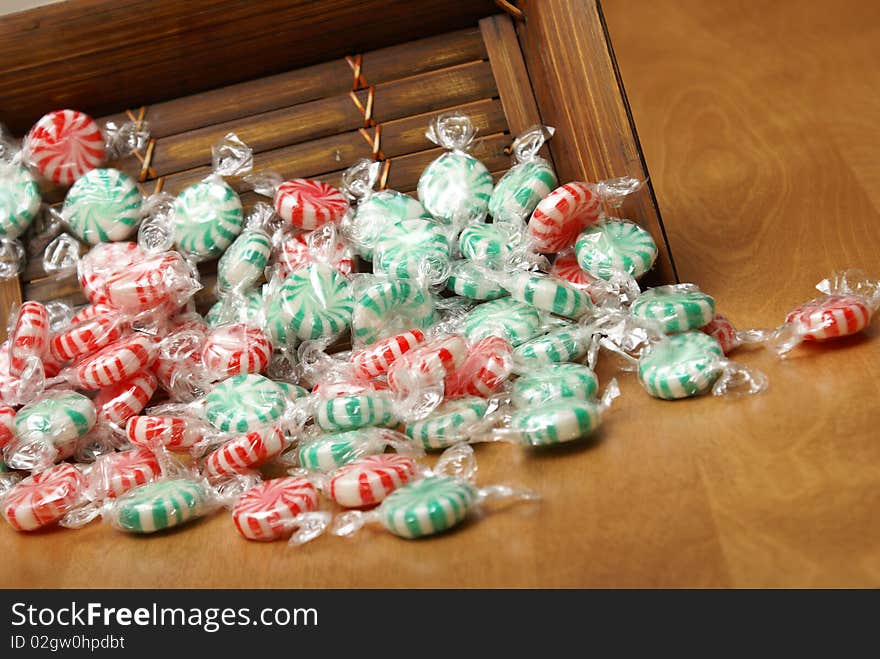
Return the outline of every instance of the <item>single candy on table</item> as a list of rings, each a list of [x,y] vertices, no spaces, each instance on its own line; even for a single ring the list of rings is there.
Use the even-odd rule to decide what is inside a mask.
[[[80,471],[70,464],[62,463],[43,471],[35,473],[16,484],[9,490],[3,500],[2,513],[7,522],[17,531],[33,531],[58,521],[75,505],[86,483]]]
[[[649,271],[657,257],[658,250],[651,234],[634,223],[625,221],[610,220],[588,228],[577,238],[575,247],[578,264],[586,271],[596,277],[609,281],[615,273],[624,272],[635,278],[639,278]]]
[[[786,318],[786,322],[794,325],[807,341],[824,341],[861,332],[870,324],[871,313],[863,298],[855,295],[826,295],[810,301],[792,310]]]
[[[336,222],[342,219],[349,207],[349,203],[341,191],[324,182],[304,179],[295,179],[283,183],[277,188],[274,199],[275,209],[279,216],[301,229],[312,230],[328,222]]]
[[[334,432],[350,430],[374,426],[396,426],[397,420],[391,398],[386,394],[379,392],[368,391],[364,393],[334,396],[323,399],[317,404],[315,412],[315,421],[320,428],[328,432]]]
[[[460,234],[458,243],[461,254],[466,259],[479,262],[490,268],[501,266],[510,256],[512,252],[510,235],[496,225],[479,223],[467,226]]]
[[[260,541],[270,541],[285,538],[291,534],[296,516],[303,513],[317,510],[319,502],[318,491],[308,479],[288,477],[264,481],[249,490],[239,499],[232,512],[233,522],[238,532],[246,539]]]
[[[222,379],[233,375],[262,372],[267,366],[272,355],[272,344],[260,329],[243,324],[223,325],[212,330],[205,338],[202,353],[202,363],[214,379]]]
[[[543,274],[527,272],[518,272],[509,275],[509,279],[502,284],[510,291],[512,298],[528,303],[537,308],[570,318],[576,318],[585,314],[592,306],[591,299],[586,292],[573,286],[565,280]]]
[[[404,431],[406,435],[422,444],[425,449],[441,449],[446,448],[458,442],[465,441],[469,438],[475,424],[483,419],[488,409],[488,403],[485,399],[477,397],[467,397],[449,401],[441,405],[427,417],[421,420],[407,424]]]
[[[130,236],[141,218],[142,198],[134,179],[121,171],[113,169],[92,169],[75,182],[66,195],[62,211],[62,215],[71,229],[80,239],[93,245],[103,242],[122,241]]]
[[[164,446],[170,450],[187,450],[203,439],[203,430],[198,423],[188,419],[176,417],[152,416],[135,416],[128,419],[126,426],[126,434],[129,440],[133,445],[155,450],[160,446]]]
[[[412,458],[394,454],[380,454],[365,457],[341,467],[330,476],[327,490],[330,498],[343,507],[356,508],[375,505],[381,502],[393,491],[415,478],[417,465]]]
[[[335,336],[349,327],[353,311],[353,301],[349,283],[343,276],[326,264],[314,264],[290,274],[284,281],[279,293],[283,312],[289,319],[291,333],[304,340]]]
[[[0,164],[0,238],[15,239],[22,235],[34,219],[39,211],[41,203],[41,196],[39,188],[33,177],[27,169],[18,165],[6,165]]]
[[[472,341],[477,341],[490,336],[500,336],[513,346],[517,346],[529,340],[539,333],[541,326],[541,318],[536,309],[530,304],[509,298],[501,298],[481,304],[469,312],[463,321],[463,329],[468,338]]]
[[[218,384],[206,397],[204,412],[206,419],[218,429],[227,432],[248,432],[262,425],[269,424],[277,420],[285,409],[286,401],[285,391],[274,382],[260,375],[250,374],[234,376]]]
[[[242,229],[243,213],[241,202],[235,191],[227,184],[221,180],[207,180],[189,186],[178,195],[174,205],[174,244],[182,251],[198,258],[209,258],[218,255],[231,245]]]
[[[631,312],[635,318],[656,322],[666,334],[698,329],[711,321],[715,314],[715,303],[712,297],[694,288],[678,286],[663,286],[646,290],[632,303]]]
[[[262,276],[272,250],[271,239],[265,231],[259,230],[245,229],[219,259],[217,266],[218,272],[218,283],[221,291],[238,290],[244,290],[254,285]]]
[[[580,364],[562,363],[545,364],[538,370],[524,374],[514,382],[511,391],[511,401],[515,407],[523,409],[539,407],[551,403],[558,402],[562,399],[589,400],[595,396],[598,386],[597,377],[589,367]]]
[[[88,433],[96,422],[96,412],[93,402],[81,394],[70,391],[49,393],[43,397],[26,405],[17,412],[15,419],[16,437],[24,443],[39,442],[54,445],[58,452],[58,458],[62,459],[71,455],[75,449],[76,439]]]
[[[571,328],[563,327],[533,339],[517,347],[514,351],[514,362],[518,372],[527,371],[555,363],[576,361],[584,357],[588,351],[590,336],[583,328],[577,327]]]
[[[416,279],[423,277],[432,285],[443,283],[448,277],[451,257],[449,237],[442,227],[427,220],[416,219],[403,221],[389,225],[377,242],[373,257],[374,270],[378,273],[384,273],[390,277],[402,279]]]
[[[156,337],[139,333],[120,339],[85,359],[76,366],[76,374],[78,385],[85,389],[100,389],[120,383],[131,378],[154,362],[157,354],[158,346]]]
[[[489,201],[493,190],[493,179],[487,168],[477,159],[464,153],[448,152],[435,159],[421,174],[418,184],[418,197],[427,212],[438,222],[462,226],[476,222],[483,222],[487,214]]]
[[[475,300],[491,300],[509,296],[509,292],[501,286],[498,282],[486,277],[484,273],[479,270],[477,265],[470,261],[462,261],[453,265],[445,287],[460,296]]]
[[[433,323],[435,318],[433,298],[428,291],[407,280],[387,280],[374,283],[362,290],[354,305],[352,320],[352,329],[354,338],[368,345],[410,328],[424,329]]]
[[[354,353],[351,358],[351,362],[357,374],[365,378],[373,378],[385,374],[393,363],[405,353],[426,341],[425,334],[420,330],[414,329],[377,342],[368,347]]]
[[[545,198],[558,184],[554,171],[547,161],[539,158],[533,161],[520,163],[511,168],[496,184],[489,202],[489,213],[496,223],[511,222],[518,226],[530,216],[541,200]]]
[[[372,195],[358,204],[353,220],[352,241],[360,256],[368,260],[373,259],[373,251],[380,236],[382,236],[387,225],[404,220],[421,219],[430,219],[426,211],[418,201],[407,195],[391,190],[383,190]]]
[[[121,496],[134,488],[151,482],[159,478],[161,471],[156,455],[150,450],[135,447],[125,451],[108,454],[100,457],[101,464],[98,472],[100,480],[98,486],[101,492],[112,499]]]
[[[455,526],[464,520],[477,501],[477,492],[474,487],[465,481],[456,478],[439,476],[431,476],[400,487],[389,495],[382,503],[379,509],[383,526],[392,533],[404,538],[413,539],[443,532]]]
[[[446,397],[473,396],[487,397],[500,390],[513,370],[513,350],[509,343],[501,337],[489,336],[473,344],[464,362],[445,380],[444,391]]]
[[[130,532],[148,534],[177,526],[198,518],[207,513],[210,507],[207,492],[201,483],[188,479],[173,479],[156,481],[136,488],[117,499],[111,517],[112,523],[120,529]]]
[[[663,341],[655,344],[639,359],[638,377],[641,384],[650,395],[663,399],[679,399],[697,395],[709,389],[718,377],[720,373],[719,363],[723,357],[723,352],[719,343],[712,337],[697,331],[692,331],[669,336]]]
[[[122,242],[100,243],[91,248],[81,259],[78,264],[78,274],[79,282],[87,299],[94,305],[105,305],[110,302],[106,289],[107,280],[113,275],[125,271],[147,257],[136,242]]]
[[[131,417],[140,414],[155,392],[158,386],[158,380],[151,372],[145,371],[136,374],[130,378],[100,391],[95,399],[95,404],[98,409],[98,417],[108,422],[121,426]]]
[[[570,399],[560,402],[552,403],[533,408],[522,409],[513,414],[510,421],[510,428],[524,445],[536,447],[574,441],[588,436],[597,428],[601,421],[601,406],[595,401]]]
[[[600,212],[599,199],[592,184],[581,182],[572,182],[556,188],[537,205],[528,223],[527,231],[534,241],[536,250],[545,253],[558,253],[574,244],[580,232],[599,220]]]
[[[232,476],[263,465],[275,458],[284,450],[286,444],[284,435],[279,427],[270,426],[251,431],[224,444],[208,455],[205,462],[205,472],[211,479],[221,479],[228,476]]]
[[[10,360],[9,371],[11,375],[20,375],[31,358],[42,358],[46,353],[48,346],[49,319],[46,307],[39,302],[27,301],[20,307],[17,320],[11,336],[9,355]]]
[[[43,177],[58,184],[69,185],[89,171],[100,166],[105,159],[105,151],[104,138],[96,122],[86,114],[73,110],[66,109],[52,112],[43,116],[31,129],[25,138],[23,146],[26,159],[33,164]]]

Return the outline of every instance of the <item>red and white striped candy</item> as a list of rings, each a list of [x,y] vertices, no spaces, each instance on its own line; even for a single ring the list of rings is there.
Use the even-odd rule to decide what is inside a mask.
[[[125,270],[145,257],[144,253],[136,242],[112,242],[95,245],[81,260],[78,267],[78,278],[84,294],[92,304],[105,304],[110,301],[106,291],[106,284],[109,277]]]
[[[509,343],[501,337],[491,336],[479,341],[473,345],[464,363],[445,379],[445,397],[473,396],[487,397],[499,391],[507,380],[513,369],[513,350]]]
[[[142,448],[133,448],[125,451],[103,455],[98,459],[100,463],[96,465],[92,472],[95,478],[100,478],[100,482],[92,484],[102,495],[112,498],[121,496],[137,486],[143,485],[157,479],[161,474],[161,468],[155,455],[152,451]]]
[[[16,324],[11,338],[10,353],[10,375],[20,375],[27,363],[28,359],[33,357],[42,358],[46,351],[48,342],[49,322],[48,313],[44,305],[38,302],[28,301],[21,306]]]
[[[259,373],[266,368],[272,355],[272,346],[268,338],[260,329],[241,324],[219,326],[207,335],[202,351],[202,363],[215,380],[238,374]]]
[[[802,333],[804,340],[823,341],[858,333],[867,327],[872,316],[863,298],[853,295],[827,295],[812,300],[792,310],[786,318],[786,323],[794,323]]]
[[[15,435],[15,409],[9,406],[0,406],[0,449],[14,439]]]
[[[390,389],[401,394],[410,386],[435,384],[444,380],[456,370],[465,360],[468,350],[467,341],[463,335],[453,334],[421,344],[403,355],[392,364],[388,371],[387,378]]]
[[[288,537],[294,529],[293,522],[294,518],[301,513],[315,511],[318,507],[319,497],[315,486],[309,481],[302,478],[287,477],[265,481],[254,487],[241,497],[232,512],[233,522],[240,535],[250,540],[269,541]]]
[[[377,377],[387,372],[389,368],[400,356],[425,342],[426,338],[423,332],[417,328],[377,342],[368,347],[353,354],[351,358],[351,362],[357,375],[367,378]]]
[[[45,115],[31,128],[24,141],[24,149],[27,158],[38,170],[43,177],[56,183],[64,185],[71,184],[87,172],[100,166],[105,159],[104,138],[96,122],[89,116],[81,112],[67,109],[50,112]]]
[[[554,190],[538,204],[528,223],[527,231],[535,242],[535,250],[544,253],[557,253],[573,245],[581,231],[598,221],[600,213],[599,199],[592,184],[581,182],[572,182],[559,187]]]
[[[164,446],[170,450],[187,450],[203,439],[203,430],[199,423],[184,418],[157,416],[135,416],[128,419],[126,427],[126,433],[129,440],[133,445],[153,449],[159,446]]]
[[[70,321],[70,325],[74,326],[96,318],[100,316],[111,315],[118,313],[114,308],[106,304],[88,304],[74,314]]]
[[[220,479],[226,476],[234,475],[261,466],[278,456],[285,447],[285,440],[283,432],[277,427],[269,427],[253,431],[230,441],[214,451],[206,458],[205,470],[210,479]]]
[[[416,473],[416,463],[412,458],[389,453],[365,457],[337,469],[330,478],[328,490],[330,498],[343,507],[354,508],[376,505],[386,498],[393,491],[412,480]]]
[[[193,292],[191,282],[191,268],[177,251],[150,256],[109,277],[106,283],[106,292],[111,305],[123,311],[134,313],[170,306],[176,307],[186,303],[186,295]]]
[[[146,371],[137,374],[129,379],[107,388],[101,390],[95,399],[95,404],[98,409],[98,418],[120,426],[131,417],[139,414],[151,399],[158,385],[157,378],[151,373]]]
[[[3,503],[2,513],[7,522],[18,531],[32,531],[57,521],[67,513],[76,503],[86,483],[80,471],[70,464],[62,463],[45,470],[34,474],[18,483],[9,490]]]
[[[154,337],[142,334],[135,334],[124,338],[104,348],[97,353],[87,358],[77,366],[77,380],[83,389],[99,389],[117,384],[131,378],[140,371],[150,366],[155,359],[157,348],[157,343]]]
[[[277,189],[274,199],[275,210],[280,217],[303,229],[312,230],[328,222],[334,222],[342,219],[349,207],[349,203],[341,191],[324,182],[304,179],[294,179],[281,184]]]
[[[713,320],[699,329],[703,332],[716,339],[721,346],[723,352],[727,354],[741,344],[737,335],[737,331],[730,321],[724,316],[720,314],[716,314]]]
[[[50,352],[53,357],[62,362],[73,360],[92,353],[111,344],[121,338],[127,326],[115,315],[103,315],[73,326],[66,331],[53,337],[50,341]]]
[[[322,261],[322,255],[310,249],[308,241],[308,233],[289,234],[279,242],[275,250],[275,262],[278,267],[279,276],[283,279],[294,271]],[[343,241],[338,240],[332,254],[323,255],[323,260],[327,262],[341,274],[347,276],[356,270],[356,263],[353,251]]]

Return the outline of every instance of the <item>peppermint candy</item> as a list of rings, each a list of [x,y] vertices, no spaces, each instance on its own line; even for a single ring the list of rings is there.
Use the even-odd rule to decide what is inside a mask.
[[[73,508],[86,484],[84,477],[73,465],[63,463],[34,474],[19,482],[10,489],[3,500],[2,513],[7,522],[17,531],[31,531],[44,527],[57,521]]]
[[[396,489],[406,484],[415,477],[417,465],[412,458],[394,454],[380,454],[362,458],[339,468],[329,478],[327,492],[331,499],[341,506],[349,508],[358,508],[378,504]]]
[[[289,477],[265,481],[252,488],[241,497],[232,512],[233,522],[237,531],[246,539],[260,541],[270,541],[284,538],[290,535],[294,527],[295,518],[302,513],[317,510],[319,501],[318,493],[314,485],[308,479]]]
[[[242,230],[243,220],[243,212],[240,199],[233,189],[223,181],[207,180],[189,186],[180,193],[175,201],[173,235],[175,244],[179,250],[200,259],[206,259],[218,255],[229,247]]]
[[[403,486],[391,493],[382,503],[379,510],[381,522],[388,531],[401,537],[411,539],[436,534],[447,530],[462,522],[477,502],[477,490],[465,481],[451,477],[431,476]]]
[[[39,211],[41,203],[41,196],[39,188],[32,175],[23,167],[16,165],[0,165],[0,238],[15,239],[22,235],[34,219]]]
[[[346,279],[326,264],[314,264],[308,267],[296,271],[286,278],[278,293],[284,314],[288,317],[290,330],[298,337],[305,340],[332,336],[345,330],[350,324],[353,311],[353,303],[349,284]]]
[[[98,410],[98,417],[108,422],[121,426],[130,418],[140,413],[152,397],[158,386],[158,379],[151,372],[141,372],[126,380],[101,390],[95,399],[95,404]]]
[[[342,219],[349,207],[349,203],[341,191],[324,182],[304,179],[294,179],[281,184],[276,191],[274,199],[275,210],[279,216],[301,229],[312,230],[328,222],[336,222]]]
[[[52,112],[42,117],[31,129],[24,140],[23,149],[26,159],[33,164],[43,177],[57,184],[69,185],[89,171],[100,166],[105,159],[105,151],[104,138],[99,127],[93,119],[84,113],[73,110],[66,109]]]
[[[66,195],[62,211],[62,215],[73,232],[82,240],[93,245],[103,242],[121,241],[129,237],[141,218],[142,199],[135,180],[123,172],[113,169],[92,169],[76,181]]]
[[[656,398],[667,399],[678,399],[697,395],[709,389],[721,373],[719,364],[724,355],[720,345],[714,338],[697,331],[693,331],[669,336],[666,340],[655,344],[640,358],[638,372],[639,381],[648,393]]]
[[[100,389],[112,386],[134,377],[137,373],[150,366],[155,359],[158,347],[156,338],[142,334],[136,334],[113,343],[79,363],[76,368],[77,383],[84,389]]]
[[[599,198],[592,184],[581,182],[572,182],[557,188],[538,203],[528,223],[527,232],[534,242],[536,250],[545,253],[557,253],[573,245],[581,231],[599,221],[600,213]]]
[[[207,491],[201,483],[187,479],[174,479],[157,481],[135,488],[117,499],[111,515],[111,522],[119,529],[134,533],[148,534],[175,527],[203,516],[211,509]]]
[[[575,251],[579,265],[587,272],[596,277],[609,281],[615,273],[624,272],[635,278],[639,278],[650,270],[658,255],[658,249],[650,233],[630,221],[610,220],[588,228],[578,237],[575,246]]]
[[[280,428],[272,426],[251,431],[226,443],[207,456],[205,463],[205,473],[212,479],[220,479],[242,473],[263,465],[275,458],[282,452],[286,445],[284,435]]]

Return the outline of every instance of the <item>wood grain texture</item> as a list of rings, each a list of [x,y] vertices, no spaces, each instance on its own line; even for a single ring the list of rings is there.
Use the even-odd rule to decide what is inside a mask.
[[[503,482],[533,487],[544,495],[542,503],[495,510],[447,535],[413,543],[371,529],[350,540],[325,537],[294,551],[281,542],[267,545],[240,540],[227,513],[164,536],[135,539],[98,523],[80,531],[51,531],[27,537],[0,526],[0,583],[9,586],[86,586],[397,587],[458,586],[629,587],[880,586],[880,405],[880,320],[863,335],[830,346],[802,348],[782,363],[765,351],[736,353],[736,359],[767,372],[771,389],[752,399],[666,402],[650,399],[627,373],[620,377],[623,392],[594,442],[557,451],[527,452],[506,445],[478,446],[479,484]],[[880,18],[875,2],[845,0],[829,13],[827,2],[785,0],[773,5],[744,2],[605,0],[604,9],[682,279],[699,282],[740,327],[777,325],[792,306],[814,296],[813,284],[837,267],[858,266],[880,275],[880,166],[878,162]],[[600,369],[603,386],[612,373]]]
[[[498,12],[492,0],[431,0],[414,3],[408,0],[268,0],[255,3],[232,0],[80,0],[5,16],[0,21],[0,96],[3,100],[1,119],[15,133],[22,133],[50,107],[75,107],[96,116],[118,112],[120,108],[146,105],[411,40],[476,25],[479,18]],[[266,31],[266,17],[271,17],[272,30]],[[30,47],[17,47],[24,40]]]
[[[649,283],[667,283],[675,281],[675,268],[666,239],[650,181],[641,156],[636,133],[630,122],[626,100],[619,82],[598,5],[595,0],[525,0],[519,4],[526,14],[526,20],[518,25],[519,38],[543,122],[556,128],[557,134],[549,145],[560,181],[586,180],[592,182],[629,175],[647,182],[642,189],[629,197],[616,214],[634,220],[650,231],[660,250],[656,264],[645,280]]]

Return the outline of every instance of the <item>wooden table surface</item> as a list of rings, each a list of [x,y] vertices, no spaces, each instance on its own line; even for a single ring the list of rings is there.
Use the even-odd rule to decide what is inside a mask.
[[[764,351],[738,353],[737,359],[766,371],[772,384],[766,394],[748,399],[665,402],[650,399],[629,374],[622,378],[623,394],[594,442],[553,451],[529,452],[507,445],[479,446],[480,483],[509,482],[534,487],[544,500],[496,511],[447,535],[424,541],[404,541],[379,531],[365,531],[352,540],[324,537],[301,549],[242,541],[225,513],[161,537],[133,538],[97,523],[78,532],[60,530],[25,536],[0,527],[0,584],[9,586],[274,587],[387,587],[452,586],[575,587],[880,586],[880,322],[868,331],[833,347],[800,349],[783,363]],[[880,4],[847,0],[833,7],[818,0],[784,0],[776,3],[626,0],[605,0],[606,15],[680,275],[715,295],[720,309],[741,326],[776,326],[789,308],[813,296],[815,283],[837,268],[861,267],[880,277],[880,95]]]

